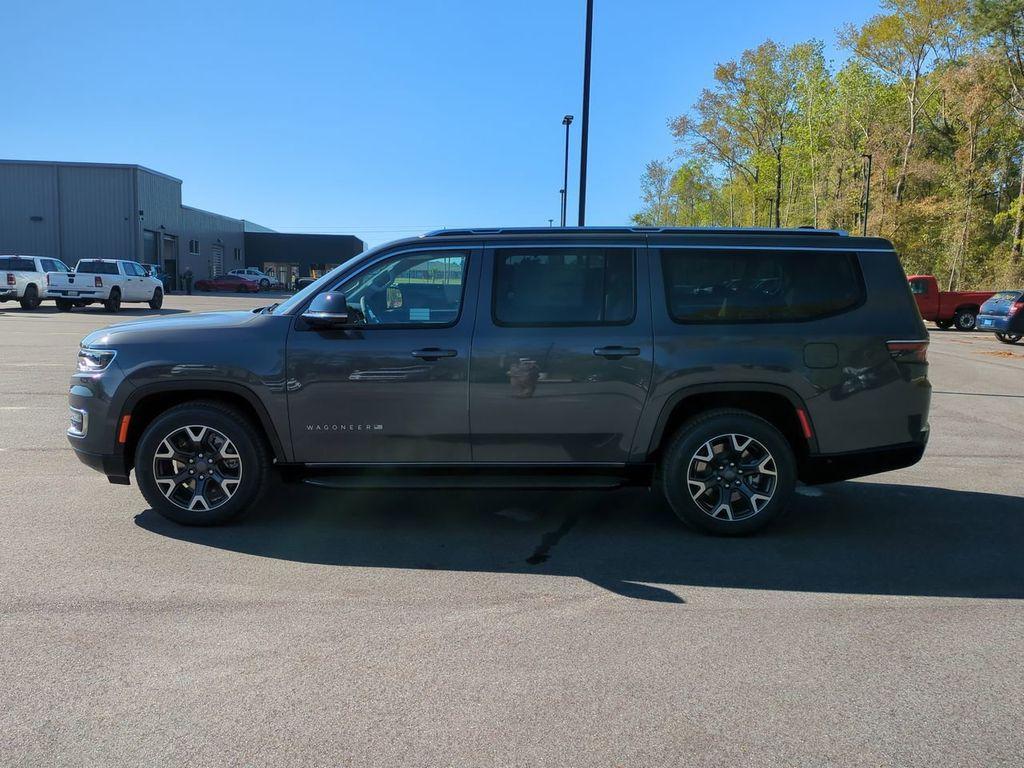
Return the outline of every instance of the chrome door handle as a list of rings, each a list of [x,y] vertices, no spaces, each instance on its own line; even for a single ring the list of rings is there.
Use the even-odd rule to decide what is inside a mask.
[[[593,349],[593,354],[597,356],[604,357],[608,359],[619,359],[626,356],[639,356],[641,351],[638,347],[608,346]]]
[[[447,358],[457,356],[457,350],[450,349],[430,348],[426,348],[412,351],[411,354],[414,357],[425,360],[436,360],[440,358]]]

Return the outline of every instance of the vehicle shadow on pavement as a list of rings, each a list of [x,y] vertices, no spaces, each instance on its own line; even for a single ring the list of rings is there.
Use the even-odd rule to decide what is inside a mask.
[[[790,512],[769,529],[753,537],[728,539],[703,536],[682,526],[652,492],[636,489],[612,492],[384,491],[328,491],[302,485],[277,487],[246,519],[220,528],[190,528],[171,523],[149,509],[135,517],[137,525],[153,533],[197,544],[265,557],[328,565],[415,569],[530,573],[579,577],[625,597],[665,602],[684,602],[667,587],[690,586],[886,595],[1024,599],[1024,498],[925,487],[856,482],[822,486],[798,495]]]

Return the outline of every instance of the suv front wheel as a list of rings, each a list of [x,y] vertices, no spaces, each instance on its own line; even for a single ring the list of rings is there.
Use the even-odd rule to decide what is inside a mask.
[[[213,525],[226,522],[244,512],[262,495],[268,479],[270,456],[262,437],[247,417],[233,408],[213,402],[200,401],[176,406],[156,419],[147,427],[138,444],[135,463],[136,479],[144,496],[153,509],[163,516],[184,525]]]
[[[743,535],[756,531],[784,512],[792,496],[796,478],[796,464],[792,449],[780,431],[767,421],[746,411],[718,408],[695,417],[680,428],[665,452],[660,465],[660,483],[671,508],[681,520],[703,532],[720,535]]]

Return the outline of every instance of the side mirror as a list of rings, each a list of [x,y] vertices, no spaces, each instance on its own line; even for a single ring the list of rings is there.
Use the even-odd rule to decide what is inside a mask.
[[[327,292],[316,296],[302,315],[303,319],[312,327],[323,329],[336,329],[345,327],[350,324],[350,317],[346,298],[343,293]]]

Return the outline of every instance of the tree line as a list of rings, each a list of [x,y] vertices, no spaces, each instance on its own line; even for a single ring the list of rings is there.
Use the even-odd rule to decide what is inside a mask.
[[[641,179],[643,208],[632,219],[642,226],[699,226],[824,227],[887,237],[897,246],[908,273],[932,273],[950,287],[1020,287],[1024,282],[1022,255],[1024,207],[1024,0],[884,0],[879,13],[862,26],[846,25],[839,33],[839,43],[850,55],[837,70],[826,61],[820,40],[785,46],[769,40],[714,68],[713,81],[688,111],[667,121],[678,148],[671,158],[649,162]]]

